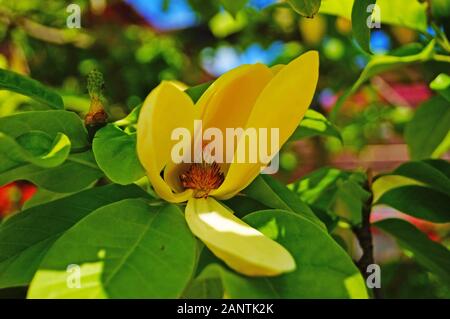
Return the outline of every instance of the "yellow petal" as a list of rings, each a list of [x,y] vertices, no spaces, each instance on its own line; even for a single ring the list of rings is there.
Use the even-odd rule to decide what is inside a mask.
[[[172,131],[176,128],[188,128],[192,131],[194,120],[194,106],[192,101],[188,95],[169,82],[162,82],[158,87],[153,90],[145,100],[139,117],[137,129],[137,146],[138,156],[143,166],[146,170],[149,179],[157,194],[167,201],[174,202],[179,202],[186,201],[191,195],[193,191],[189,190],[175,195],[170,188],[160,176],[161,171],[170,160],[172,147],[177,142],[171,140]]]
[[[317,51],[309,51],[294,60],[287,65],[278,69],[276,74],[264,89],[258,98],[246,124],[246,128],[268,128],[279,128],[279,148],[283,145],[292,134],[300,122],[307,110],[313,98],[318,79],[319,69],[319,57]],[[262,166],[260,163],[233,163],[230,166],[225,180],[221,187],[210,194],[217,198],[226,199],[233,196],[250,184],[253,179],[260,173]],[[271,154],[275,154],[278,150],[271,150]],[[240,143],[247,143],[244,139]],[[270,145],[266,147],[270,151]]]
[[[272,78],[272,74],[269,68],[262,64],[254,64],[252,65],[244,65],[236,68],[226,73],[217,79],[207,90],[199,100],[197,106],[200,110],[200,116],[203,122],[203,130],[210,127],[219,128],[224,134],[226,128],[231,128],[244,127],[255,103],[258,97],[266,85]]]
[[[257,230],[251,227],[238,218],[228,209],[223,206],[211,197],[199,199],[193,198],[189,200],[186,209],[186,220],[191,230],[217,257],[221,259],[231,268],[243,274],[250,276],[274,276],[285,272],[289,272],[295,269],[295,261],[288,251],[281,245],[265,236]]]
[[[226,128],[236,128],[244,126],[259,95],[265,86],[272,79],[272,74],[269,68],[262,64],[255,64],[253,65],[244,65],[236,68],[226,73],[220,77],[207,89],[199,100],[195,108],[198,117],[202,120],[203,132],[208,128],[215,128],[220,129],[225,139],[226,133]],[[187,167],[169,163],[164,172],[164,179],[174,191],[179,191],[183,189],[179,180],[179,174]],[[226,163],[220,163],[223,173],[227,170],[229,165]],[[224,162],[226,154],[223,153]]]

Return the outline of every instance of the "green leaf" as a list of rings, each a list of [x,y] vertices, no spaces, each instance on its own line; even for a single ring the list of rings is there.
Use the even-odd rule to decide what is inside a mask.
[[[358,0],[353,3],[351,16],[353,36],[364,51],[371,53],[370,44],[370,34],[371,30],[368,26],[368,20],[372,15],[372,11],[368,11],[368,7],[375,4],[377,0]]]
[[[207,21],[211,19],[220,9],[220,0],[211,0],[207,1],[201,0],[188,0],[189,5],[190,5],[193,10]]]
[[[407,162],[401,165],[397,168],[390,174],[394,175],[398,175],[410,178],[428,185],[429,186],[450,196],[450,165],[447,161],[443,160],[426,160],[424,161],[415,161]],[[447,170],[445,173],[445,168]]]
[[[115,122],[114,124],[121,127],[122,126],[127,126],[137,124],[139,115],[142,107],[142,104],[141,104],[137,106],[124,118]]]
[[[412,159],[424,159],[434,155],[435,151],[446,138],[450,130],[450,102],[439,96],[435,96],[421,105],[416,111],[412,120],[407,125],[405,129],[405,139],[408,146],[410,155]]]
[[[114,202],[129,198],[145,198],[149,196],[141,189],[134,185],[126,186],[112,185],[94,188],[47,203],[43,205],[33,207],[11,217],[0,224],[0,288],[15,286],[23,286],[28,284],[32,278],[46,252],[61,235],[80,220],[96,209]]]
[[[326,229],[324,225],[309,207],[305,203],[301,201],[299,197],[285,186],[268,175],[264,174],[261,174],[245,189],[241,192],[251,198],[258,201],[268,207],[290,211],[305,217],[324,229]]]
[[[298,127],[288,141],[295,141],[300,139],[307,138],[315,136],[325,136],[334,137],[338,139],[342,142],[342,137],[338,128],[331,123],[324,115],[314,110],[310,109],[306,112],[305,116]]]
[[[234,16],[236,16],[237,13],[245,7],[248,1],[249,0],[220,0],[220,1],[224,8]]]
[[[446,74],[442,73],[441,72],[430,84],[430,88],[436,91],[442,95],[446,100],[450,102],[450,76]]]
[[[423,161],[427,164],[433,167],[438,170],[448,178],[450,178],[450,164],[449,162],[445,160],[435,159],[431,159]]]
[[[437,223],[443,223],[450,222],[450,196],[427,187],[412,185],[407,185],[389,190],[383,194],[376,204],[384,204],[394,208],[406,214],[422,219]]]
[[[200,98],[203,94],[213,82],[214,81],[209,81],[193,87],[191,87],[185,90],[186,93],[190,96],[194,103],[196,103]]]
[[[66,135],[58,133],[54,140],[47,134],[39,131],[38,131],[32,131],[19,136],[16,140],[0,132],[0,174],[9,170],[10,169],[29,163],[33,164],[39,167],[48,168],[54,167],[60,165],[65,161],[69,154],[71,146],[70,141]]]
[[[37,81],[14,72],[2,69],[0,69],[0,89],[4,89],[8,90],[24,95],[28,96],[55,109],[64,109],[64,104],[62,98],[58,94],[52,90],[46,87]]]
[[[431,240],[414,226],[404,220],[391,218],[393,219],[386,219],[375,223],[374,226],[389,234],[394,237],[402,248],[411,252],[418,263],[422,265],[438,276],[442,277],[446,283],[450,283],[450,253],[448,249],[441,245]]]
[[[89,145],[87,138],[87,134],[84,126],[78,115],[72,112],[60,110],[52,110],[48,111],[32,111],[14,114],[14,115],[4,117],[0,117],[0,132],[1,132],[13,138],[16,138],[31,131],[39,131],[47,133],[53,140],[60,133],[64,134],[70,139],[73,151],[84,149]]]
[[[337,116],[346,99],[348,98],[358,91],[361,86],[372,77],[381,73],[402,67],[414,63],[421,63],[433,59],[434,56],[435,40],[432,40],[421,52],[406,56],[384,55],[374,55],[370,60],[362,72],[357,80],[350,89],[347,90],[338,100],[332,110],[330,116],[331,121],[335,122]]]
[[[362,220],[362,213],[365,203],[370,199],[370,194],[360,185],[352,179],[346,180],[337,180],[337,190],[333,200],[330,204],[329,210],[331,209],[333,213],[340,217],[343,217],[353,225],[360,225]]]
[[[338,215],[352,219],[357,224],[359,220],[356,212],[361,209],[365,196],[361,195],[365,193],[360,186],[364,181],[362,174],[356,173],[352,174],[335,168],[323,167],[308,174],[298,181],[293,183],[288,186],[300,199],[310,206],[313,211],[325,224],[330,231],[334,229],[338,221]],[[354,199],[352,192],[359,195],[357,203],[351,203]],[[347,192],[345,188],[348,181],[353,187]]]
[[[19,180],[26,180],[31,182],[38,186],[50,191],[61,193],[70,193],[79,191],[89,186],[95,181],[104,175],[98,168],[92,153],[92,151],[74,154],[70,155],[62,165],[50,168],[45,168],[30,164],[23,165],[9,170],[0,174],[0,185],[4,185],[11,182]]]
[[[36,192],[31,198],[26,201],[22,207],[22,210],[26,210],[33,207],[45,204],[52,201],[66,197],[72,195],[72,193],[57,193],[46,190],[42,188],[38,188]]]
[[[427,4],[419,1],[403,0],[377,0],[377,4],[380,9],[381,15],[380,15],[382,24],[389,24],[406,27],[426,34],[428,25],[427,18]],[[320,10],[320,13],[341,16],[351,21],[352,16],[352,10],[355,0],[323,0]],[[357,0],[359,3],[361,0]]]
[[[138,158],[136,148],[136,133],[127,133],[111,123],[97,132],[93,141],[93,151],[98,165],[109,179],[114,182],[120,184],[129,184],[145,176],[145,172]]]
[[[197,244],[185,221],[180,208],[174,205],[153,206],[141,199],[127,199],[98,209],[80,221],[56,241],[46,255],[31,283],[28,298],[175,298],[180,297],[193,274],[196,262]],[[73,289],[67,285],[68,276],[67,269],[68,265],[80,265],[80,289]],[[120,230],[120,234],[113,231]]]
[[[199,278],[192,281],[186,290],[183,294],[182,298],[193,299],[222,299],[224,294],[221,280],[217,278]]]
[[[450,17],[450,1],[446,0],[434,0],[430,2],[431,8],[431,12],[433,16],[433,17],[438,18],[442,18],[442,19]]]
[[[198,278],[207,279],[219,278],[222,282],[227,297],[232,298],[368,298],[364,280],[350,258],[345,252],[327,233],[323,228],[303,216],[282,210],[268,210],[253,213],[243,218],[246,222],[282,245],[293,255],[297,266],[295,271],[275,277],[253,278],[243,276],[233,272],[219,263],[214,263],[205,267]]]
[[[268,207],[259,201],[248,196],[241,194],[243,195],[238,195],[231,198],[221,202],[232,210],[235,214],[237,216],[241,218],[246,215],[253,212],[261,210],[269,209],[271,207]]]
[[[306,17],[311,18],[318,12],[321,5],[321,0],[287,0],[287,1],[296,12],[301,15]]]

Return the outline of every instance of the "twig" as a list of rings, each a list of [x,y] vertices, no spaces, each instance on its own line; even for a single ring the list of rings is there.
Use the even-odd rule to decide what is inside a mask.
[[[372,171],[369,169],[367,172],[367,181],[365,187],[366,191],[370,192],[370,196],[363,206],[362,216],[362,220],[361,225],[352,227],[353,232],[357,238],[360,246],[362,250],[362,256],[356,264],[366,281],[368,277],[367,269],[369,265],[374,264],[373,245],[373,240],[370,226],[370,218],[372,207],[373,194],[372,189]],[[373,288],[373,294],[375,299],[382,299],[380,288]]]

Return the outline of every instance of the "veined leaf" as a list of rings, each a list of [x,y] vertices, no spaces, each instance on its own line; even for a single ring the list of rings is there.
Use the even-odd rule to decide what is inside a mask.
[[[427,160],[423,161],[415,161],[407,162],[401,165],[397,168],[390,174],[394,175],[398,175],[414,179],[425,184],[450,196],[450,165],[447,161],[443,160]]]
[[[50,191],[61,193],[70,193],[79,191],[87,187],[104,175],[98,167],[91,151],[81,153],[71,154],[64,163],[58,166],[49,168],[45,168],[30,164],[25,164],[9,170],[0,174],[0,185],[4,185],[11,182],[19,180],[26,180],[31,182],[38,186]]]
[[[0,288],[28,285],[46,252],[63,233],[87,215],[98,208],[123,199],[132,198],[148,198],[147,194],[141,189],[134,185],[127,186],[110,185],[82,191],[76,194],[25,210],[9,218],[0,225]]]
[[[64,109],[64,104],[62,98],[58,94],[52,90],[46,87],[37,81],[14,72],[2,69],[0,69],[0,89],[5,89],[28,96],[55,109]]]
[[[196,240],[187,225],[180,209],[174,205],[153,206],[141,199],[128,199],[102,207],[80,221],[57,240],[48,251],[31,283],[28,298],[175,298],[180,297],[193,274],[196,262]],[[67,269],[68,265],[80,265],[80,289],[74,289],[68,286]],[[120,229],[120,234],[111,230]]]
[[[83,124],[78,115],[72,112],[61,110],[51,110],[47,111],[32,111],[20,113],[4,117],[0,117],[0,132],[1,132],[13,138],[16,138],[31,131],[39,131],[47,133],[53,140],[60,133],[64,134],[70,139],[72,147],[72,151],[86,148],[89,144],[87,138],[87,134]]]
[[[450,222],[450,196],[427,187],[412,185],[408,185],[389,190],[383,194],[376,204],[384,204],[394,208],[406,214],[436,223],[445,223]]]
[[[0,175],[10,169],[29,163],[33,164],[39,167],[48,168],[54,167],[63,163],[69,154],[71,145],[70,141],[66,135],[58,133],[54,140],[45,133],[37,131],[32,131],[23,135],[22,135],[16,139],[14,139],[0,132]]]
[[[127,133],[111,123],[97,132],[93,141],[93,151],[98,165],[109,179],[118,184],[129,184],[145,176],[145,172],[137,156],[136,149],[136,133]]]
[[[401,247],[411,252],[418,263],[429,269],[433,273],[441,277],[446,283],[450,283],[450,253],[448,249],[441,245],[431,240],[414,226],[404,220],[392,218],[393,219],[386,219],[375,223],[374,226],[394,237]]]
[[[290,252],[296,261],[296,268],[293,272],[274,277],[258,278],[252,278],[243,276],[231,271],[218,260],[206,266],[197,278],[201,280],[212,279],[220,279],[227,297],[232,298],[367,298],[367,293],[364,281],[361,275],[346,252],[331,238],[323,228],[303,216],[285,210],[268,210],[253,213],[244,217],[245,222],[254,227],[272,239],[278,242]]]
[[[272,208],[287,210],[303,216],[324,229],[326,229],[324,225],[309,207],[294,193],[285,186],[268,175],[264,174],[261,174],[245,189],[241,192],[251,198],[262,203],[266,206]]]

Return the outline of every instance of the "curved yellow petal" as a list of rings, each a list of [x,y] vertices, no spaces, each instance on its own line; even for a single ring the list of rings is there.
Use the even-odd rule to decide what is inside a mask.
[[[224,134],[226,128],[231,128],[244,127],[255,103],[259,95],[272,78],[272,73],[268,67],[262,64],[255,64],[251,65],[244,65],[236,68],[226,73],[217,79],[207,90],[199,100],[196,107],[200,108],[200,117],[203,122],[203,130],[210,127],[219,128]]]
[[[307,110],[313,98],[318,79],[319,71],[319,57],[317,51],[309,51],[278,70],[276,74],[264,89],[258,98],[246,124],[246,128],[264,129],[279,128],[279,148],[283,145],[292,134],[300,122]],[[234,163],[230,165],[225,181],[222,186],[210,195],[217,197],[217,198],[226,199],[233,196],[250,184],[253,179],[258,175],[263,167],[260,163]],[[271,150],[270,145],[268,145],[266,150],[270,150],[272,155],[275,155],[278,150]],[[247,143],[244,139],[239,143]],[[247,144],[244,148],[248,149]]]
[[[189,190],[175,195],[160,175],[161,171],[170,160],[172,147],[177,141],[171,141],[172,131],[176,128],[188,128],[192,132],[194,120],[194,106],[192,101],[188,95],[169,82],[163,82],[151,92],[144,102],[140,114],[137,127],[137,150],[139,159],[146,171],[149,179],[157,194],[167,201],[174,202],[181,202],[185,201],[192,195],[192,191]]]
[[[273,75],[268,67],[262,64],[254,64],[252,65],[243,65],[232,70],[219,77],[204,93],[197,103],[195,110],[197,115],[202,121],[202,128],[204,133],[208,128],[216,128],[220,130],[225,138],[226,134],[226,128],[238,128],[244,126],[259,95],[266,85],[271,79]],[[178,177],[186,166],[169,163],[164,171],[164,179],[174,191],[181,191],[182,187]],[[228,164],[219,162],[224,172],[228,169]],[[225,162],[225,149],[223,149],[223,159]]]
[[[257,230],[251,227],[235,216],[230,210],[223,206],[211,197],[199,199],[193,198],[189,200],[186,209],[185,216],[188,224],[191,230],[217,257],[221,259],[231,268],[243,274],[250,276],[273,276],[294,270],[296,266],[293,258],[289,252],[281,245],[265,236]]]

